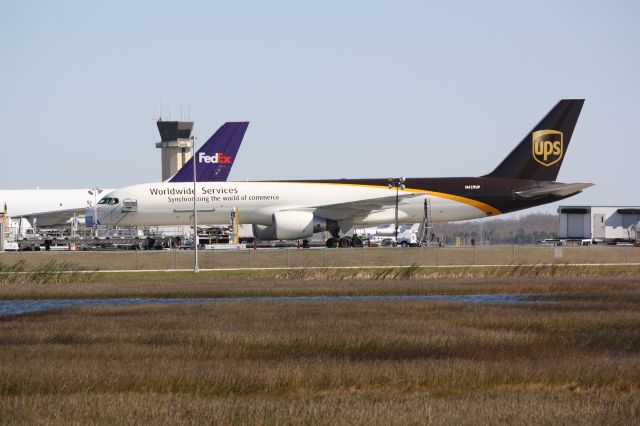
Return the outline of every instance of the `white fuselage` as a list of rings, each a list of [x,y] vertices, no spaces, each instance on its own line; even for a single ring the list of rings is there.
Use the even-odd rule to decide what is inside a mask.
[[[297,210],[312,211],[315,215],[336,220],[350,219],[355,224],[382,224],[395,222],[395,202],[386,203],[383,208],[351,209],[348,204],[395,196],[397,190],[379,186],[302,182],[221,182],[217,183],[197,183],[198,224],[229,224],[231,212],[238,208],[239,223],[271,225],[273,213],[285,210]],[[193,183],[156,183],[136,185],[113,191],[104,197],[119,200],[115,205],[99,204],[97,215],[99,222],[105,225],[187,225],[192,223],[193,201]],[[486,216],[485,212],[466,203],[434,195],[428,192],[422,192],[410,198],[401,199],[398,208],[398,222],[403,223],[417,223],[424,219],[424,197],[430,197],[433,222],[437,222],[472,219]],[[122,206],[125,201],[138,203],[134,211],[123,212]],[[401,197],[416,191],[399,191]]]

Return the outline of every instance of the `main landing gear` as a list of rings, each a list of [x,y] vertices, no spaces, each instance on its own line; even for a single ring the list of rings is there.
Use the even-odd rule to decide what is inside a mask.
[[[347,236],[341,238],[333,237],[326,240],[326,248],[336,248],[340,247],[344,248],[355,247],[363,247],[363,239],[359,236],[355,235],[347,238]]]
[[[336,248],[363,247],[363,240],[361,236],[354,234],[351,236],[344,236],[340,237],[341,230],[336,221],[332,221],[331,223],[327,223],[327,231],[329,231],[332,237],[326,240],[326,248]]]

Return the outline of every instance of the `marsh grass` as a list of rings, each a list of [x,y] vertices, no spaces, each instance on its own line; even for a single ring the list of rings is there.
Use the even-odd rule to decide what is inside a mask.
[[[80,281],[85,282],[91,281],[94,277],[94,273],[89,273],[77,272],[77,266],[69,262],[63,261],[50,260],[37,266],[33,269],[27,269],[23,260],[9,265],[0,264],[0,285],[5,284],[38,284],[38,285],[76,282]]]
[[[424,278],[488,278],[511,277],[558,277],[621,276],[640,276],[640,265],[604,265],[538,264],[522,264],[503,266],[483,266],[479,267],[471,266],[445,267],[422,267],[414,264],[406,267],[366,268],[340,269],[336,268],[306,268],[265,271],[276,278],[303,280],[346,280],[359,279],[372,280]],[[243,275],[249,276],[250,272]]]
[[[110,274],[97,274],[91,281],[61,282],[54,285],[43,285],[36,283],[7,283],[0,285],[0,300],[28,299],[112,298],[135,297],[176,298],[185,297],[234,297],[327,296],[392,295],[526,294],[552,295],[569,299],[574,296],[617,299],[624,297],[632,297],[630,292],[640,285],[640,275],[586,276],[557,276],[447,277],[420,277],[419,272],[396,270],[389,272],[383,269],[374,271],[383,276],[365,274],[357,270],[352,270],[353,276],[349,278],[341,275],[336,279],[332,277],[332,270],[326,275],[316,270],[308,272],[304,270],[284,271],[271,276],[256,275],[232,276],[222,276],[218,273],[181,273],[127,274],[116,279]],[[411,278],[402,279],[411,273]],[[390,273],[397,277],[392,279]]]
[[[336,296],[350,296],[373,295],[380,296],[403,295],[519,294],[552,295],[560,300],[571,300],[575,297],[586,300],[618,301],[622,298],[638,297],[633,291],[640,286],[640,275],[587,276],[581,277],[564,276],[462,277],[420,277],[413,271],[410,279],[382,277],[367,278],[356,271],[351,279],[341,276],[337,279],[314,272],[307,276],[305,271],[286,271],[286,276],[277,278],[257,276],[233,277],[221,277],[216,274],[188,274],[175,278],[173,274],[129,275],[119,280],[113,279],[103,280],[99,277],[87,282],[59,282],[54,285],[44,285],[24,282],[0,284],[0,300],[31,299],[69,299],[143,297],[170,298],[189,297]],[[401,271],[391,272],[401,278]]]
[[[510,393],[500,392],[479,395],[471,393],[445,397],[423,393],[362,395],[357,393],[336,395],[295,396],[265,398],[259,397],[227,397],[215,399],[189,395],[140,393],[114,394],[84,394],[30,397],[7,397],[4,401],[11,415],[3,420],[7,424],[78,424],[82,423],[115,424],[184,424],[335,425],[339,424],[360,425],[382,424],[387,425],[430,424],[474,425],[481,424],[632,424],[637,418],[637,395],[603,391],[577,392],[561,388],[551,397],[543,391],[514,392]]]
[[[279,269],[242,269],[248,265],[239,263],[235,266],[241,269],[208,270],[196,275],[189,271],[171,270],[178,266],[171,256],[178,256],[177,252],[146,253],[142,254],[118,252],[97,253],[0,253],[0,287],[5,284],[24,284],[75,283],[94,282],[109,283],[114,282],[129,283],[153,280],[172,280],[186,283],[237,280],[260,280],[281,279],[301,281],[376,280],[405,281],[420,279],[555,277],[629,277],[640,276],[640,264],[573,264],[568,262],[536,263],[516,263],[496,266],[486,265],[466,265],[424,266],[418,255],[432,256],[436,249],[407,249],[412,263],[405,266],[385,266],[383,261],[376,266],[352,267],[347,263],[345,267],[297,266]],[[288,252],[266,252],[262,254],[266,259],[263,263],[253,261],[252,266],[270,266],[269,259],[289,253]],[[226,266],[212,253],[208,253],[209,261],[201,267],[218,268]],[[597,252],[588,250],[580,256],[591,254],[591,261],[596,261],[598,253],[618,253],[615,248],[601,249]],[[322,250],[310,251],[297,251],[291,256],[316,257],[323,255]],[[154,259],[153,268],[167,268],[167,271],[134,271],[139,268],[146,268],[150,259]],[[500,261],[498,248],[482,248],[479,252],[487,250],[496,262]],[[375,252],[377,257],[387,254],[397,257],[402,250]],[[133,271],[107,272],[98,272],[97,269],[116,269],[126,267]],[[244,260],[252,260],[252,250],[235,255],[242,255]],[[468,254],[475,251],[453,248],[443,252],[457,253],[460,249]],[[540,252],[540,248],[532,247],[525,250]],[[358,254],[358,250],[347,252],[352,257]],[[91,255],[91,262],[86,263],[85,255]],[[134,260],[135,266],[123,264]],[[543,247],[543,254],[549,251]],[[181,259],[186,253],[179,253]],[[68,261],[77,259],[80,263]],[[629,248],[624,255],[628,257]],[[336,250],[332,255],[342,252]],[[310,261],[304,264],[316,264]]]
[[[456,291],[472,288],[497,291],[533,288],[567,295],[559,304],[508,306],[413,301],[357,302],[229,302],[210,304],[80,308],[0,319],[0,418],[9,423],[143,423],[147,422],[269,424],[565,423],[639,423],[640,413],[640,281],[623,277],[592,279],[568,278],[562,280],[537,277],[511,283],[507,279],[489,284],[485,279],[452,281],[380,280],[324,283],[326,289],[370,286],[378,291],[398,285],[414,290],[423,286],[439,291],[449,285]],[[309,289],[323,283],[303,281],[291,284]],[[232,289],[236,281],[220,288]],[[269,285],[282,285],[281,279]]]

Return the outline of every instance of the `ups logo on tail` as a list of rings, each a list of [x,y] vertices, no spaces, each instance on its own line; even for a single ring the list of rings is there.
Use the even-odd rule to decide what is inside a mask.
[[[540,130],[532,133],[532,156],[537,162],[547,167],[557,163],[562,159],[563,153],[563,136],[562,132],[551,130]]]

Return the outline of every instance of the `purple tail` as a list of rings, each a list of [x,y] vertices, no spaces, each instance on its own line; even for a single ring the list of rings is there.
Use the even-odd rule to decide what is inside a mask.
[[[197,177],[197,182],[225,182],[227,179],[249,123],[250,122],[227,122],[218,129],[215,133],[177,173],[167,182],[193,182],[193,160],[196,159]]]

